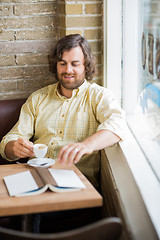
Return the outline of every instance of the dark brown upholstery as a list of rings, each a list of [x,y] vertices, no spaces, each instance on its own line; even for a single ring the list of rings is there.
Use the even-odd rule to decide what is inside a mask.
[[[20,110],[22,105],[26,100],[27,99],[17,99],[13,100],[0,100],[0,142],[2,138],[7,133],[8,133],[10,129],[14,126],[17,121],[19,117]],[[8,163],[5,161],[0,155],[0,164]]]
[[[4,228],[0,227],[0,239],[7,240],[50,240],[48,239],[57,240],[118,240],[120,237],[122,230],[122,224],[120,219],[119,218],[111,217],[113,218],[108,218],[95,222],[83,227],[76,229],[58,233],[42,234],[36,234],[24,232],[21,232]]]

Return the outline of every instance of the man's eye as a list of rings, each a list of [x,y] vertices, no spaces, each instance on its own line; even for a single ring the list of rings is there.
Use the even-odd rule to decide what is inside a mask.
[[[60,65],[64,66],[66,64],[64,62],[60,62]]]
[[[79,65],[80,64],[73,63],[72,66],[74,67],[78,67]]]

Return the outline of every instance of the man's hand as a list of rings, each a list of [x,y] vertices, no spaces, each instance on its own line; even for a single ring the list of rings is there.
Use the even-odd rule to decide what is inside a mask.
[[[70,165],[73,163],[76,163],[80,160],[83,155],[87,154],[91,154],[93,150],[86,144],[83,142],[76,142],[78,143],[74,143],[68,144],[61,148],[58,155],[58,161],[62,163],[62,164],[67,163]]]
[[[5,153],[7,157],[8,158],[14,160],[18,157],[19,158],[33,157],[34,156],[33,149],[33,143],[26,139],[21,138],[17,138],[19,139],[15,141],[16,140],[11,141],[7,143],[5,149]]]
[[[100,150],[109,146],[111,146],[118,142],[120,139],[119,137],[110,131],[105,129],[99,131],[85,139],[84,141],[75,143],[68,144],[62,147],[59,152],[58,157],[58,161],[64,164],[67,163],[69,164],[76,163],[80,160],[83,155],[90,154],[94,151],[96,150]]]

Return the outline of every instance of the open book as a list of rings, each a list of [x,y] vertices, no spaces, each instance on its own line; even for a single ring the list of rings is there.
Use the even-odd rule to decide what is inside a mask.
[[[51,169],[50,167],[49,169],[45,168],[36,168],[30,171],[29,170],[4,177],[4,181],[7,187],[10,196],[25,196],[39,194],[44,192],[48,189],[49,189],[54,192],[62,192],[77,191],[86,188],[84,184],[73,170]]]

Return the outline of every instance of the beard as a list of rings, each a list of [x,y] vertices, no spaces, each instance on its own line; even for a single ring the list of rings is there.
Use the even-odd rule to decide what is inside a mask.
[[[75,74],[62,73],[61,75],[57,74],[57,78],[60,84],[61,85],[66,89],[71,90],[75,89],[82,85],[85,80],[85,75],[84,71],[81,75],[77,76],[77,74],[73,73]]]

